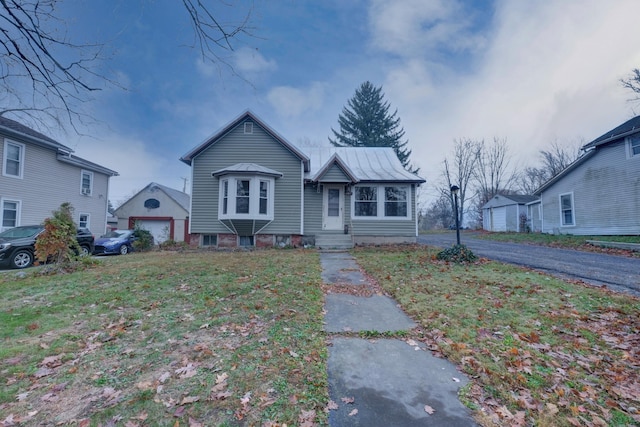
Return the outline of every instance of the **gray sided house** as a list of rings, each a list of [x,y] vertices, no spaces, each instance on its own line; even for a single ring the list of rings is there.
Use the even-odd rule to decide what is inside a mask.
[[[189,240],[188,232],[190,197],[187,193],[152,182],[118,207],[113,213],[117,218],[117,229],[132,229],[137,226],[148,230],[153,234],[155,243],[161,243],[169,239],[179,242]]]
[[[527,206],[528,203],[535,201],[538,197],[527,195],[505,195],[497,194],[483,206],[483,229],[488,231],[497,232],[525,232],[531,230],[530,218]]]
[[[0,180],[0,228],[4,230],[15,226],[40,224],[65,202],[69,202],[74,208],[74,220],[81,227],[90,229],[93,234],[98,235],[105,233],[108,201],[109,178],[119,173],[71,154],[73,150],[38,132],[10,119],[0,117],[0,155],[2,160]]]
[[[640,145],[640,116],[636,116],[582,147],[585,154],[537,190],[535,194],[540,196],[540,206],[542,221],[541,231],[546,233],[584,235],[640,235]]]
[[[192,177],[190,232],[193,245],[219,247],[292,245],[315,245],[321,247],[349,247],[361,243],[415,242],[417,234],[416,191],[423,179],[406,171],[391,148],[317,148],[304,151],[290,143],[248,110],[180,159],[191,167]]]

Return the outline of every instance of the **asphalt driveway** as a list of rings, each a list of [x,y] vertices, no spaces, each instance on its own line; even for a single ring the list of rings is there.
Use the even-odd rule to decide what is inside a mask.
[[[628,257],[554,248],[536,245],[498,242],[473,238],[473,234],[461,233],[461,243],[470,248],[476,255],[498,261],[527,267],[542,271],[554,276],[567,279],[578,279],[595,286],[605,286],[614,291],[625,292],[640,297],[640,259]],[[456,243],[456,232],[422,235],[418,237],[418,243],[446,248]]]

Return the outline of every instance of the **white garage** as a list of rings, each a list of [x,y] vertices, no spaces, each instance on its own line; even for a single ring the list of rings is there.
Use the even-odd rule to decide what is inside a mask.
[[[138,220],[136,225],[140,228],[150,231],[154,238],[154,243],[158,244],[168,240],[171,235],[171,220],[159,220],[145,219],[143,220]]]
[[[484,230],[495,232],[524,232],[531,229],[531,220],[528,215],[527,203],[537,200],[537,197],[526,195],[502,195],[498,194],[483,206],[482,211],[483,215],[482,220]]]

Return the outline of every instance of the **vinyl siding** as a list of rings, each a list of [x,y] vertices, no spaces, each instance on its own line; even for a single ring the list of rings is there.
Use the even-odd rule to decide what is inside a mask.
[[[320,233],[322,230],[322,224],[323,194],[316,189],[321,187],[319,184],[318,187],[307,184],[304,191],[304,235],[314,235]],[[348,202],[345,199],[345,208]]]
[[[323,182],[347,183],[352,181],[344,174],[341,168],[334,163],[325,174],[321,177],[320,181]]]
[[[78,222],[80,212],[90,215],[90,229],[93,234],[100,235],[106,231],[106,223],[109,175],[93,171],[93,191],[91,196],[81,195],[81,168],[57,160],[55,151],[22,141],[15,141],[25,144],[23,179],[19,179],[0,175],[0,197],[18,200],[22,201],[20,225],[40,224],[51,215],[52,211],[58,209],[63,202],[70,202],[74,209],[74,221]],[[4,140],[0,135],[0,160],[3,156]]]
[[[219,178],[210,176],[212,172],[243,162],[255,163],[280,172],[284,175],[275,180],[274,198],[274,220],[260,232],[266,234],[299,234],[301,230],[301,214],[302,174],[301,161],[277,141],[272,138],[254,122],[253,134],[245,134],[243,123],[240,124],[192,160],[192,196],[191,233],[228,233],[229,229],[218,220]]]
[[[543,232],[552,233],[563,233],[581,235],[595,235],[640,234],[640,162],[640,155],[628,159],[625,142],[620,142],[600,147],[596,153],[542,193],[543,221]],[[573,193],[575,226],[561,226],[559,194]]]

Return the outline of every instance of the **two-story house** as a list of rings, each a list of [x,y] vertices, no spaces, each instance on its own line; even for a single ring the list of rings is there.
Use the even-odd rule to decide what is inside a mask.
[[[0,158],[2,159],[0,179],[0,229],[4,230],[13,227],[23,225],[39,224],[64,202],[69,202],[74,208],[75,221],[79,227],[88,228],[94,234],[99,235],[105,233],[108,202],[109,178],[119,174],[115,171],[73,155],[73,150],[46,136],[18,122],[0,116]]]

